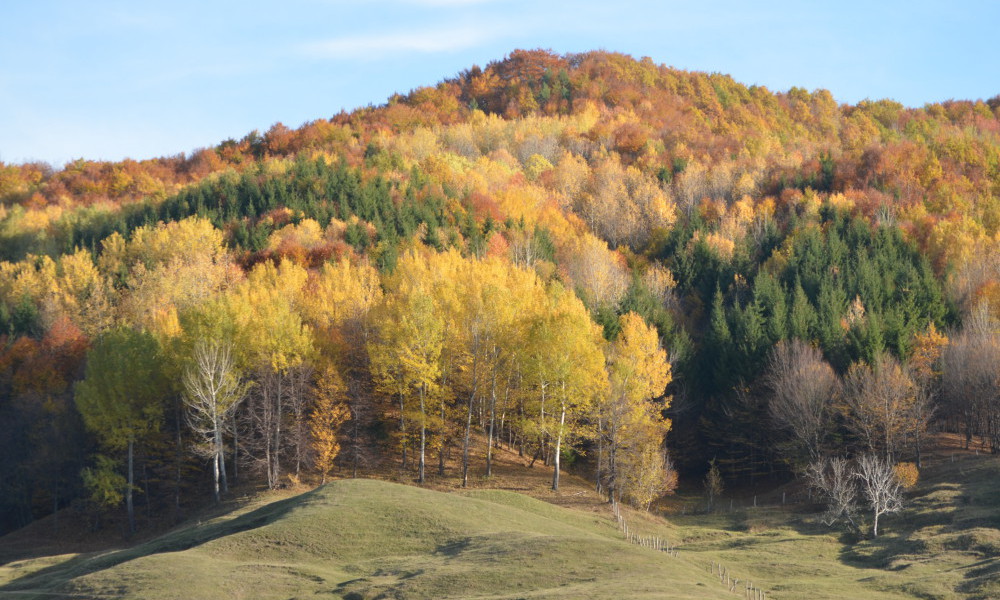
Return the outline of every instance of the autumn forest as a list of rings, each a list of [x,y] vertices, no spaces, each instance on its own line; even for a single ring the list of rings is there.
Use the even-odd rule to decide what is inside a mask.
[[[0,173],[0,534],[66,508],[134,532],[145,518],[179,519],[194,506],[221,500],[235,484],[269,487],[394,471],[420,483],[449,472],[463,481],[490,476],[497,447],[553,468],[552,488],[568,469],[591,480],[604,496],[645,509],[684,482],[716,477],[730,487],[833,477],[845,458],[875,457],[903,474],[918,470],[930,432],[947,431],[996,453],[1000,446],[1000,101],[952,101],[910,109],[888,100],[839,105],[826,90],[775,92],[718,74],[687,72],[608,52],[562,55],[531,49],[371,106],[290,128],[282,124],[191,153],[144,161],[3,164]]]

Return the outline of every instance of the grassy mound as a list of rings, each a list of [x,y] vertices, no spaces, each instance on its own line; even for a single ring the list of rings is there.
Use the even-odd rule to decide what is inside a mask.
[[[926,469],[916,489],[910,494],[904,512],[884,518],[879,538],[859,540],[839,530],[832,530],[819,523],[814,511],[803,506],[773,506],[720,511],[714,514],[673,515],[669,517],[689,557],[694,556],[728,565],[737,576],[750,578],[772,592],[768,597],[840,600],[846,598],[983,600],[1000,598],[1000,458],[967,456],[956,461],[943,460]]]
[[[35,553],[0,566],[0,597],[175,598],[599,598],[734,598],[709,571],[709,565],[721,563],[743,584],[748,580],[769,591],[768,599],[1000,599],[1000,458],[967,455],[957,460],[940,460],[925,470],[903,513],[884,518],[880,538],[861,540],[818,523],[815,507],[789,504],[746,509],[748,499],[737,497],[732,512],[725,501],[717,513],[691,513],[695,496],[672,499],[675,508],[686,502],[689,508],[661,517],[628,511],[632,529],[681,544],[679,559],[625,543],[611,520],[607,507],[580,482],[558,495],[534,489],[531,470],[511,471],[508,483],[550,501],[492,488],[453,494],[374,480],[342,480],[296,496],[191,525],[125,550],[54,556]]]
[[[126,550],[7,565],[6,583],[0,592],[19,592],[16,597],[52,597],[52,593],[92,597],[161,598],[270,598],[311,597],[354,598],[569,598],[592,597],[649,598],[727,598],[725,590],[694,562],[626,544],[609,519],[592,513],[569,510],[511,492],[495,491],[450,494],[373,480],[343,480],[236,517],[189,527]]]

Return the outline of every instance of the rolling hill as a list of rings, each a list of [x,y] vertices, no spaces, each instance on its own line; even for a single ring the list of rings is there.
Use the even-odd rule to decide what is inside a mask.
[[[575,479],[555,502],[576,502],[577,508],[567,508],[511,491],[482,489],[455,494],[376,480],[340,480],[296,496],[240,510],[209,521],[194,523],[132,548],[10,561],[0,569],[0,595],[21,598],[79,597],[98,598],[350,598],[733,598],[709,568],[722,563],[741,588],[748,579],[768,590],[768,598],[834,600],[846,597],[892,600],[908,598],[989,599],[1000,593],[997,575],[1000,565],[1000,459],[960,452],[956,461],[941,455],[909,497],[905,511],[888,519],[884,535],[864,541],[818,524],[815,507],[803,501],[782,506],[775,495],[754,508],[737,493],[735,507],[710,514],[689,510],[701,502],[696,495],[682,493],[663,506],[660,515],[629,511],[626,515],[634,530],[668,539],[681,547],[677,557],[626,543],[606,508]],[[532,482],[509,472],[499,483],[529,491]]]
[[[384,598],[572,598],[587,597],[658,598],[669,592],[675,598],[724,598],[724,589],[692,561],[627,544],[609,519],[555,506],[513,492],[481,491],[466,495],[445,493],[374,480],[342,480],[232,518],[187,527],[131,549],[77,556],[17,578],[16,569],[29,569],[31,564],[7,565],[7,578],[16,577],[0,589],[18,597],[51,597],[52,593],[75,597],[172,598],[278,598],[301,597]]]

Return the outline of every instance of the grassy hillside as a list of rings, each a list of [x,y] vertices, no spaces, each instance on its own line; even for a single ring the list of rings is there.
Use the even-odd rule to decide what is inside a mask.
[[[854,536],[819,524],[813,507],[798,505],[725,510],[713,515],[670,515],[671,522],[675,525],[689,556],[694,553],[728,566],[739,576],[758,580],[778,598],[800,598],[821,599],[863,598],[987,599],[1000,597],[1000,460],[983,455],[962,457],[951,463],[950,457],[924,470],[924,479],[911,494],[904,511],[887,519],[885,530],[877,539],[857,540]]]
[[[666,507],[666,519],[644,513],[627,512],[632,529],[681,544],[678,559],[624,543],[606,508],[578,482],[552,501],[576,507],[566,508],[510,491],[488,490],[448,493],[371,480],[340,480],[307,493],[190,526],[130,549],[12,561],[0,568],[0,596],[16,592],[16,597],[51,597],[52,592],[93,597],[160,598],[281,598],[313,596],[341,598],[678,598],[732,598],[709,572],[710,563],[723,563],[734,576],[770,590],[768,598],[988,599],[1000,594],[1000,459],[967,455],[953,462],[946,455],[926,469],[904,512],[887,519],[879,539],[860,541],[816,523],[815,507],[801,504],[744,508],[707,515],[674,512],[682,503],[695,504],[696,497],[678,497]],[[533,471],[523,471],[519,481],[511,471],[493,483],[548,497],[532,485]]]
[[[77,556],[50,566],[51,559],[6,565],[1,592],[34,591],[42,598],[55,592],[92,597],[165,598],[283,598],[312,596],[354,598],[498,598],[661,597],[668,592],[677,598],[726,598],[723,588],[692,562],[626,544],[607,518],[562,508],[510,492],[486,491],[461,496],[372,480],[344,480],[236,517],[190,527],[128,550]]]

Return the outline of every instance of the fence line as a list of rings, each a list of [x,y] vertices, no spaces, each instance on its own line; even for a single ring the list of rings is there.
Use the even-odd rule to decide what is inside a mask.
[[[628,542],[643,547],[666,553],[670,556],[677,557],[679,553],[678,549],[669,543],[668,539],[658,536],[646,536],[640,534],[630,527],[621,512],[619,503],[616,501],[612,501],[612,511],[618,525],[619,530],[622,532]]]
[[[679,557],[679,549],[673,545],[665,538],[657,536],[647,536],[637,533],[628,523],[622,514],[618,501],[612,501],[612,511],[619,529],[629,543],[661,552],[665,552],[670,557]],[[749,579],[742,579],[732,576],[728,568],[721,564],[712,561],[709,566],[709,572],[719,577],[720,581],[731,593],[738,594],[742,592],[745,600],[767,600],[767,591],[758,587]]]
[[[758,587],[749,579],[741,579],[732,576],[728,568],[720,563],[712,561],[709,566],[709,572],[719,577],[721,583],[732,593],[743,593],[745,600],[768,600],[767,591]],[[740,587],[740,581],[744,583]]]

